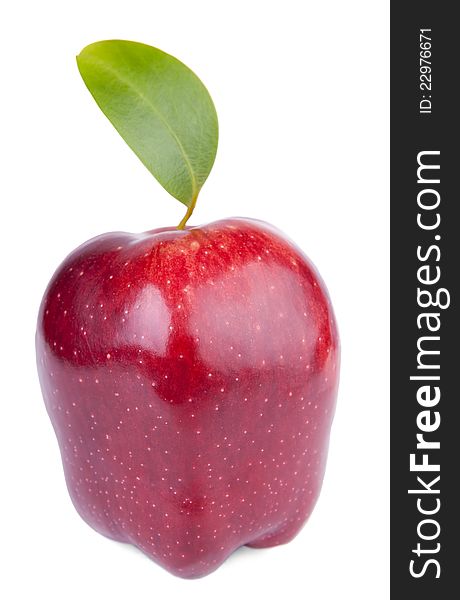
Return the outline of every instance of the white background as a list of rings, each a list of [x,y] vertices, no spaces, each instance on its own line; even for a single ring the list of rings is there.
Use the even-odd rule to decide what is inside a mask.
[[[272,1],[139,0],[21,1],[2,3],[0,18],[1,102],[1,356],[2,380],[0,513],[2,521],[0,594],[4,599],[188,598],[292,598],[378,600],[388,597],[389,508],[388,387],[388,239],[388,3],[382,0]],[[220,144],[215,167],[202,192],[191,225],[235,215],[260,218],[273,223],[295,240],[317,265],[328,286],[334,304],[342,338],[342,377],[326,476],[321,497],[310,521],[291,544],[268,550],[239,550],[215,574],[190,582],[173,577],[132,548],[110,541],[95,533],[77,515],[67,495],[56,440],[43,405],[35,370],[34,337],[36,316],[41,296],[53,271],[68,252],[88,238],[109,230],[140,231],[179,223],[184,207],[167,195],[119,137],[92,100],[78,74],[74,57],[87,43],[108,38],[132,39],[154,45],[178,57],[193,69],[206,84],[216,104],[220,122]]]

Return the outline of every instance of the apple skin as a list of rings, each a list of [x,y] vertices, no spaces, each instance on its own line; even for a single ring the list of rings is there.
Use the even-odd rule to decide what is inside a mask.
[[[103,535],[134,545],[175,575],[194,579],[212,572],[237,548],[244,545],[260,548],[286,543],[298,533],[315,505],[323,478],[339,376],[339,340],[332,307],[321,277],[303,253],[276,229],[260,221],[234,218],[180,231],[172,227],[139,234],[109,233],[92,239],[71,253],[58,269],[45,292],[39,314],[36,341],[38,370],[45,403],[59,442],[67,484],[73,503],[84,520]]]

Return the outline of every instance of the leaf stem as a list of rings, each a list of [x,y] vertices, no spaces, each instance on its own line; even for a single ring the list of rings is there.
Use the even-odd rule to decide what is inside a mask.
[[[196,205],[197,200],[198,196],[197,192],[192,199],[191,203],[190,203],[184,216],[177,227],[178,230],[183,230],[185,227],[188,220],[192,214]]]

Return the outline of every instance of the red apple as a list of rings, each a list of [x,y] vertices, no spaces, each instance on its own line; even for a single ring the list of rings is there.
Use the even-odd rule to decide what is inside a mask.
[[[75,250],[58,269],[47,288],[39,313],[37,337],[38,368],[45,401],[60,446],[68,488],[75,507],[86,522],[102,534],[136,546],[175,575],[195,578],[212,572],[239,546],[265,547],[286,543],[298,533],[314,507],[322,483],[339,374],[339,341],[333,313],[324,284],[306,256],[277,230],[259,221],[235,218],[186,229],[166,228],[140,234],[112,233],[96,237]]]

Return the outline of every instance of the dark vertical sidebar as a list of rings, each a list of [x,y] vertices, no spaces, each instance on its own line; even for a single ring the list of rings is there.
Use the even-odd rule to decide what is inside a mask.
[[[460,264],[460,142],[459,97],[460,26],[454,16],[455,2],[391,2],[391,597],[422,600],[426,598],[448,599],[459,596],[460,449],[459,388],[460,371],[459,324],[458,316]]]

